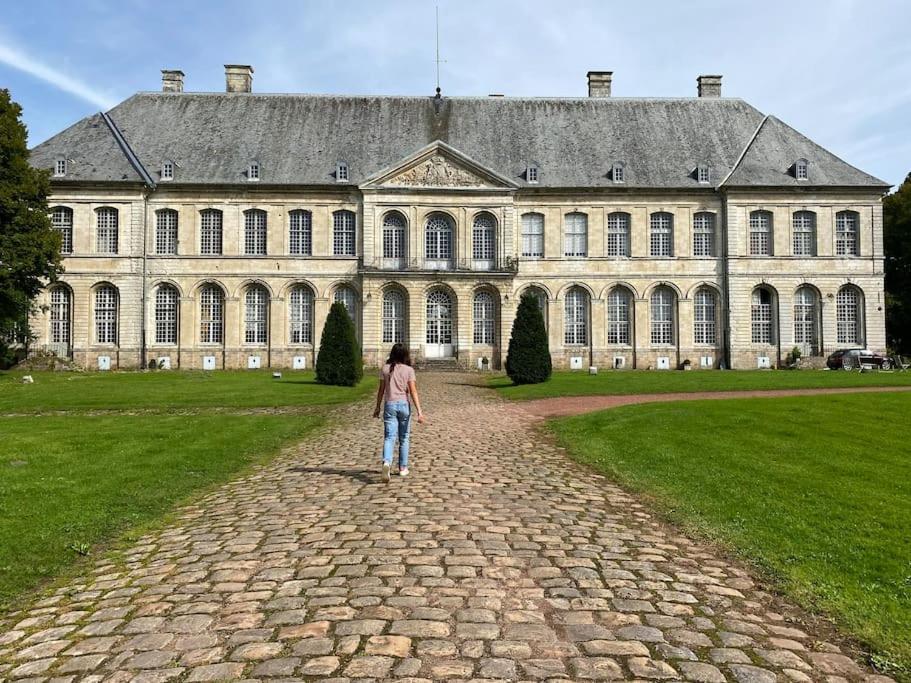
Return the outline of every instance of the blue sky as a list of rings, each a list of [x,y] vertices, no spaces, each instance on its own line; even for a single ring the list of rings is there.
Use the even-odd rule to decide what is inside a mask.
[[[662,2],[439,0],[443,95],[584,96],[587,70],[613,70],[615,96],[693,96],[698,73],[722,73],[724,95],[742,97],[765,113],[772,113],[853,164],[895,185],[911,171],[911,42],[911,3],[902,0],[717,2],[694,0]],[[201,0],[81,0],[77,1],[24,0],[6,3],[0,23],[0,87],[7,87],[23,106],[32,146],[86,115],[110,106],[137,91],[160,89],[160,68],[180,68],[186,73],[186,90],[217,91],[224,89],[223,63],[253,64],[255,91],[363,94],[432,94],[435,86],[434,3],[430,0],[298,0],[205,2]]]

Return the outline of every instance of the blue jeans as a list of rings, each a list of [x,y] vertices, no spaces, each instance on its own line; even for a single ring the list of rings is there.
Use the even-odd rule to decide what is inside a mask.
[[[383,458],[384,463],[391,465],[395,441],[397,435],[399,443],[399,468],[405,468],[408,464],[410,427],[410,406],[408,401],[385,402],[384,411],[384,435]]]

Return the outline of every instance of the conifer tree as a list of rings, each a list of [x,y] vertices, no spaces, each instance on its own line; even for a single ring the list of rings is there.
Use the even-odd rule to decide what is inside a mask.
[[[336,302],[331,306],[322,335],[316,365],[316,381],[322,384],[342,386],[355,386],[363,377],[363,364],[361,350],[357,340],[355,327],[346,307],[340,302]]]
[[[536,297],[528,292],[521,297],[512,329],[506,362],[506,372],[514,384],[524,384],[539,383],[545,381],[551,376],[552,366],[544,320]]]

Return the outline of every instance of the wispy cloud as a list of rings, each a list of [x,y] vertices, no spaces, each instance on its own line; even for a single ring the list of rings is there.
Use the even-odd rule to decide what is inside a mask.
[[[86,84],[36,60],[29,56],[7,45],[0,44],[0,62],[30,75],[50,85],[100,107],[108,110],[117,102]]]

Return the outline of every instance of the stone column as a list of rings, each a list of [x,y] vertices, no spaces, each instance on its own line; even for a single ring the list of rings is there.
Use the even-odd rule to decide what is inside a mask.
[[[590,343],[591,352],[589,360],[590,365],[604,365],[610,363],[605,359],[606,343],[606,311],[605,300],[598,298],[592,298],[590,309],[590,325],[591,345]]]
[[[645,369],[653,362],[651,358],[650,332],[649,315],[649,303],[647,298],[641,298],[634,301],[635,338],[636,366],[639,369]]]
[[[287,329],[287,317],[284,297],[278,296],[270,300],[269,311],[269,327],[267,355],[269,367],[284,367],[290,365],[290,358],[286,358],[282,350],[288,347],[290,339]]]

